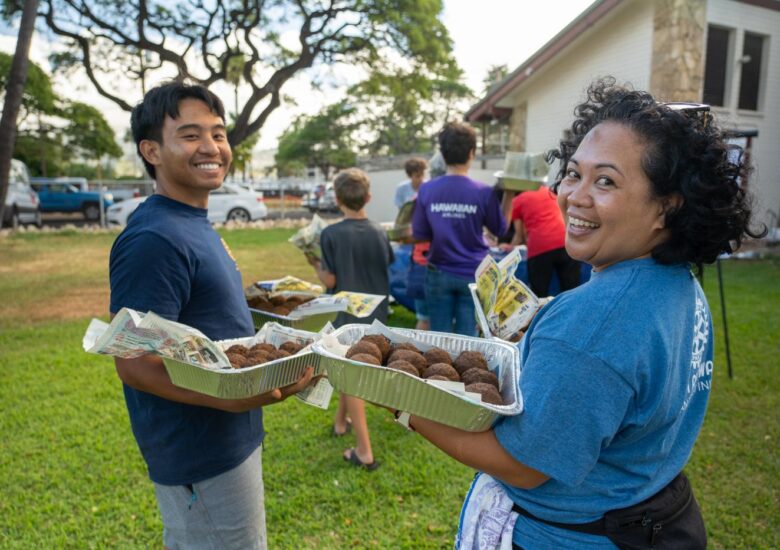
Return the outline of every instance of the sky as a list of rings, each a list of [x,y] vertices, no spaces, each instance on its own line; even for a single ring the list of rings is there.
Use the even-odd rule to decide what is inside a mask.
[[[453,41],[454,56],[463,70],[466,83],[479,95],[483,89],[482,81],[491,66],[506,64],[511,72],[554,36],[591,4],[593,0],[480,0],[444,0],[443,20]],[[322,106],[339,98],[347,86],[359,80],[360,72],[348,67],[341,67],[328,75],[335,84],[313,92],[307,77],[298,77],[289,82],[284,91],[295,99],[296,105],[283,105],[270,116],[262,130],[257,150],[275,148],[279,135],[287,128],[294,117],[301,113],[312,114],[318,111]],[[63,96],[87,102],[101,109],[120,140],[129,126],[129,114],[98,94],[84,77],[54,79],[55,90]],[[47,56],[57,45],[46,41],[46,37],[36,34],[31,47],[31,59],[48,70]],[[16,41],[14,31],[0,28],[0,51],[13,53]],[[227,106],[232,106],[232,92],[215,88],[215,92],[225,100]]]

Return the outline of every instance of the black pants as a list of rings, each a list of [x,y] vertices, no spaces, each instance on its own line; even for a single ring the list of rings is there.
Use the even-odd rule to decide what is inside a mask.
[[[569,256],[564,248],[559,248],[527,259],[530,288],[539,297],[545,297],[549,295],[549,287],[552,276],[553,270],[557,273],[561,291],[572,289],[579,285],[580,279],[580,264]]]

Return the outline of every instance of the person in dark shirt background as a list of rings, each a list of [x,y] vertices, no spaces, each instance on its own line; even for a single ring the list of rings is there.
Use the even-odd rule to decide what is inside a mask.
[[[343,220],[324,229],[320,238],[322,259],[307,257],[320,280],[327,288],[335,292],[346,291],[360,292],[387,296],[389,292],[389,266],[395,258],[385,231],[366,217],[365,206],[371,199],[369,179],[364,172],[356,168],[350,168],[339,173],[334,182],[337,203],[344,216]],[[373,455],[365,413],[365,402],[357,398],[341,394],[332,432],[334,436],[344,435],[354,427],[357,447],[347,449],[342,457],[352,464],[373,471],[379,466]],[[341,312],[334,325],[339,326],[348,323],[371,323],[375,318],[383,323],[387,322],[388,304],[385,299],[370,317],[360,319]]]

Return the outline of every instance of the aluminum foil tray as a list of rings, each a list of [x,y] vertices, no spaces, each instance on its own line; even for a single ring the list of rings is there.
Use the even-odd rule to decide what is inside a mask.
[[[323,372],[320,366],[320,357],[312,352],[307,350],[292,356],[241,369],[229,369],[215,370],[168,358],[163,358],[164,364],[173,384],[177,386],[222,399],[240,399],[255,396],[296,382],[308,366],[314,367],[316,375]],[[253,336],[217,342],[225,349],[235,344],[245,345],[253,341]]]
[[[275,322],[283,326],[287,326],[295,329],[313,332],[317,332],[323,328],[328,322],[333,322],[337,316],[339,312],[331,312],[316,314],[299,318],[293,318],[276,314],[261,310],[250,308],[255,330],[259,330],[266,322]]]
[[[472,432],[485,431],[501,416],[520,414],[524,408],[519,390],[519,352],[515,346],[501,341],[469,337],[446,333],[393,328],[393,333],[425,350],[435,346],[444,349],[454,356],[465,350],[481,352],[485,356],[490,370],[498,376],[505,405],[499,406],[475,401],[468,397],[442,388],[412,375],[384,367],[379,367],[347,359],[328,350],[322,340],[315,342],[312,347],[315,353],[322,356],[320,366],[327,374],[329,381],[337,391],[358,397],[370,402],[397,409],[444,424]],[[348,324],[331,333],[341,345],[353,345],[365,334],[378,333],[370,325]]]

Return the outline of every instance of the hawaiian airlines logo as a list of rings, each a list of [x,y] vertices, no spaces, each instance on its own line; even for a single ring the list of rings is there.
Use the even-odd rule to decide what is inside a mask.
[[[691,399],[698,391],[709,391],[711,387],[711,381],[713,366],[712,360],[706,360],[705,355],[710,339],[710,330],[707,312],[702,298],[697,295],[696,300],[695,321],[690,370],[690,375],[686,390],[686,397],[682,407],[683,411],[687,409]]]
[[[432,203],[430,206],[431,213],[438,213],[445,217],[465,218],[468,215],[473,215],[477,213],[477,205],[473,204],[455,203],[445,203],[442,202],[438,203]]]

